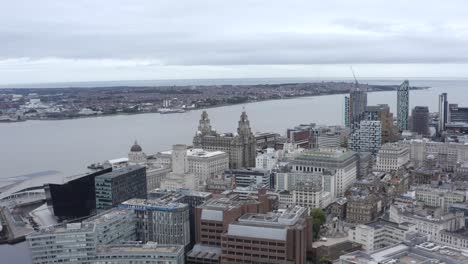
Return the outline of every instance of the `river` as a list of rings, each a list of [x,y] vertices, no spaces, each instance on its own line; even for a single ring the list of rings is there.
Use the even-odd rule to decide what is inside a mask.
[[[16,123],[0,123],[0,179],[29,174],[38,176],[56,173],[66,175],[82,173],[90,163],[126,156],[135,138],[139,142],[145,152],[149,154],[168,149],[175,143],[183,143],[190,144],[195,133],[202,110],[197,110],[184,113],[160,115],[156,113],[132,115],[122,115],[55,121],[31,121]],[[287,128],[303,123],[314,123],[331,125],[343,123],[344,94],[258,102],[241,105],[234,105],[207,109],[209,117],[214,128],[221,132],[235,131],[243,107],[247,112],[253,130],[257,132],[277,132],[283,134]],[[450,102],[468,106],[468,81],[426,81],[418,80],[409,83],[415,86],[429,86],[431,89],[410,91],[410,106],[429,106],[431,112],[437,111],[438,94],[446,91]],[[29,258],[24,242],[14,246],[5,245],[0,247],[0,256],[10,264],[29,263]],[[368,105],[381,104],[388,104],[396,117],[396,91],[368,93]],[[399,81],[368,81],[374,84],[399,84]]]

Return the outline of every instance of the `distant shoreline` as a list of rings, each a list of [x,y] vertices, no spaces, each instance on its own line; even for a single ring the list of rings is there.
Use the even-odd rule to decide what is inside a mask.
[[[333,95],[345,95],[350,93],[348,92],[334,92],[330,93],[326,93],[314,95],[300,95],[290,96],[279,98],[264,99],[252,101],[236,103],[226,103],[209,106],[204,106],[192,109],[187,109],[186,112],[197,110],[209,109],[227,106],[245,104],[249,104],[268,101],[285,100],[301,98],[314,97]],[[29,121],[58,121],[79,119],[90,118],[107,117],[112,116],[133,115],[144,114],[159,113],[156,111],[151,111],[147,112],[123,113],[104,114],[86,115],[74,117],[58,118],[27,119],[16,121],[0,121],[0,124],[5,123],[15,123]],[[427,86],[425,87],[410,87],[410,90],[424,90],[432,88]],[[379,92],[392,92],[391,88],[386,90],[378,90],[368,91],[368,93]],[[165,115],[185,114],[183,113],[170,113]],[[391,86],[382,86],[385,87],[393,87]],[[108,86],[103,88],[109,88]],[[54,87],[50,89],[55,89]]]

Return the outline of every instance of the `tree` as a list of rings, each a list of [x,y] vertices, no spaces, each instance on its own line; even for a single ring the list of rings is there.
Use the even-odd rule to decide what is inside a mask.
[[[319,234],[321,226],[326,222],[326,217],[322,209],[318,208],[313,208],[310,214],[312,216],[313,222],[313,239],[316,240],[319,238]]]

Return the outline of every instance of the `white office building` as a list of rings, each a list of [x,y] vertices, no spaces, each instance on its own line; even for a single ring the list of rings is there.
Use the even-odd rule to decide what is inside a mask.
[[[259,169],[271,170],[277,165],[279,157],[279,152],[274,150],[273,148],[267,148],[265,153],[257,155],[256,160],[256,168]]]
[[[389,171],[397,170],[401,168],[410,161],[410,156],[409,151],[407,147],[400,144],[392,143],[387,143],[382,146],[377,155],[376,161],[376,165],[375,169],[378,171],[391,172]]]

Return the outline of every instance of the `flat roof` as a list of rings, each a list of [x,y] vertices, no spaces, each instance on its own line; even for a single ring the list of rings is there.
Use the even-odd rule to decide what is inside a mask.
[[[146,167],[139,165],[132,165],[130,166],[125,167],[117,169],[116,169],[110,172],[97,176],[96,179],[110,179],[118,177],[122,175],[123,174],[135,171]]]
[[[125,209],[117,208],[113,208],[106,211],[100,213],[94,216],[83,221],[84,222],[90,222],[99,224],[102,223],[110,222],[116,218],[114,217],[122,216],[126,216],[132,213],[131,212],[131,211]]]
[[[227,155],[227,153],[222,151],[210,151],[197,148],[193,149],[187,149],[187,156],[191,157],[195,157],[206,158],[213,157],[221,155]],[[159,152],[159,154],[168,155],[172,155],[172,150],[169,150],[165,151]]]
[[[176,253],[183,250],[183,245],[174,245],[158,244],[154,242],[149,242],[146,244],[139,244],[105,245],[97,247],[97,254],[114,253],[120,254],[133,253],[143,253],[147,254],[156,253],[166,253],[171,254]]]

